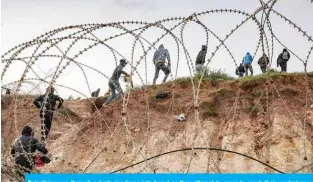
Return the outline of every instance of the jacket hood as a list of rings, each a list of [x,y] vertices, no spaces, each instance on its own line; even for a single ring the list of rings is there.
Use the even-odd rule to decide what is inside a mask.
[[[164,49],[164,45],[162,44],[161,44],[158,49]]]
[[[247,51],[246,55],[250,55],[249,51],[248,53]]]
[[[207,51],[207,46],[206,45],[202,45],[202,49],[203,51]]]
[[[22,130],[22,135],[31,136],[33,135],[33,131],[32,128],[28,126],[24,126]]]

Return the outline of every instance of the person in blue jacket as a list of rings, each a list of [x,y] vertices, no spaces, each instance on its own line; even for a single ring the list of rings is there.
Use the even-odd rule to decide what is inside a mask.
[[[245,70],[245,76],[248,76],[248,69],[250,70],[251,74],[252,75],[253,75],[253,71],[252,64],[253,59],[250,53],[248,52],[247,52],[243,59],[242,63],[243,63]]]

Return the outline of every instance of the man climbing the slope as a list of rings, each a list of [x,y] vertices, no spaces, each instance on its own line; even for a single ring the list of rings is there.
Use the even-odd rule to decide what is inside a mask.
[[[58,110],[62,105],[64,100],[60,97],[59,96],[54,94],[54,88],[51,86],[49,86],[46,91],[46,94],[41,95],[33,101],[34,105],[39,109],[40,109],[40,116],[42,123],[42,140],[45,141],[46,141],[47,138],[51,128],[53,118],[53,114],[55,110],[56,102],[59,101],[57,108]],[[46,104],[44,101],[47,94]]]
[[[247,52],[243,59],[242,63],[243,63],[245,70],[245,76],[248,76],[248,69],[250,70],[251,76],[253,75],[253,71],[252,64],[253,59],[250,53],[248,52]]]
[[[99,95],[100,89],[99,87],[96,91],[92,92],[91,96],[94,97],[98,97]]]
[[[266,54],[264,52],[262,56],[262,57],[259,58],[258,63],[260,67],[263,74],[267,71],[267,67],[269,63],[269,60]]]
[[[115,69],[110,79],[109,80],[109,87],[111,92],[110,96],[106,101],[104,105],[108,105],[113,99],[115,96],[115,90],[117,90],[120,94],[120,95],[123,99],[123,91],[120,85],[119,80],[121,74],[127,75],[125,76],[130,77],[130,75],[124,71],[123,70],[123,69],[127,64],[125,59],[121,59],[120,62],[120,63]]]
[[[158,78],[160,69],[164,72],[165,76],[163,80],[163,83],[166,82],[167,79],[170,73],[171,68],[169,67],[171,66],[170,57],[169,53],[167,49],[165,49],[163,44],[161,44],[156,52],[154,53],[153,62],[155,66],[155,75],[153,81],[153,85],[155,85],[157,78]],[[168,62],[168,64],[166,67],[165,62],[166,58]]]
[[[197,74],[201,74],[205,69],[203,65],[204,65],[207,51],[207,47],[206,45],[202,45],[202,49],[199,52],[196,59],[196,65],[195,63],[196,72]]]
[[[287,49],[284,48],[282,53],[278,56],[277,63],[277,67],[281,66],[279,67],[281,67],[281,72],[287,72],[287,62],[290,58],[290,54],[287,50]]]
[[[35,136],[34,138],[34,133],[31,127],[27,126],[23,126],[25,127],[22,130],[22,136],[19,137],[15,139],[11,148],[11,154],[15,159],[15,163],[20,166],[19,167],[19,174],[20,172],[22,176],[25,173],[30,173],[30,172],[33,168],[35,164],[35,154],[36,150],[37,150],[45,155],[46,156],[42,157],[42,161],[45,163],[49,163],[51,161],[50,160],[46,155],[48,152],[43,143],[41,143]]]

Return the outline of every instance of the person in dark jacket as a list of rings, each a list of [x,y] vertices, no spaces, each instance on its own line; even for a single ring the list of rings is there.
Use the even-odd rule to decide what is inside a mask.
[[[267,71],[267,67],[269,63],[269,59],[265,53],[263,53],[262,57],[259,58],[258,63],[261,69],[262,73],[265,73]]]
[[[281,67],[281,72],[287,72],[287,62],[290,58],[290,54],[287,50],[287,49],[284,48],[282,53],[278,56],[277,63],[277,67],[281,66],[279,67]]]
[[[202,45],[202,49],[199,52],[196,59],[196,63],[195,65],[196,69],[196,73],[198,74],[202,72],[203,70],[204,72],[204,68],[203,64],[204,66],[207,51],[207,47],[206,45]]]
[[[34,100],[33,102],[35,106],[39,109],[40,109],[40,116],[42,123],[42,140],[44,141],[46,140],[51,128],[53,118],[53,114],[56,109],[56,102],[58,101],[59,103],[57,107],[58,110],[62,105],[64,100],[60,97],[59,96],[54,94],[54,88],[51,86],[49,86],[46,91],[46,94],[41,95]],[[47,100],[46,101],[46,102],[43,101]]]
[[[115,96],[116,93],[114,92],[117,90],[122,98],[123,98],[123,91],[121,87],[119,81],[119,77],[120,79],[121,74],[123,74],[127,76],[131,76],[129,74],[124,71],[123,70],[123,69],[127,64],[126,60],[121,58],[120,63],[115,69],[110,79],[109,80],[109,88],[111,93],[109,98],[106,100],[105,105],[107,105],[112,101]]]
[[[238,77],[243,77],[245,72],[245,69],[242,63],[236,68],[236,75],[240,76]]]
[[[99,95],[100,89],[99,87],[96,91],[92,92],[91,96],[94,97],[98,97]]]
[[[171,69],[171,64],[170,55],[167,49],[165,49],[163,44],[161,44],[158,49],[154,54],[153,58],[153,62],[155,66],[155,75],[153,81],[153,85],[155,84],[157,79],[159,75],[159,71],[161,70],[164,72],[165,76],[163,80],[163,83],[166,82],[167,79],[170,73]],[[166,65],[165,62],[167,58],[168,63],[166,67]]]
[[[31,173],[29,172],[33,169],[35,162],[35,154],[36,150],[37,150],[45,155],[49,152],[48,151],[43,143],[41,143],[35,136],[34,138],[34,133],[31,127],[27,126],[24,126],[22,130],[22,136],[19,137],[15,139],[11,147],[11,154],[15,159],[15,163],[19,166],[21,170],[20,171],[24,173]],[[46,157],[45,156],[44,161],[45,163],[49,163],[50,159]]]
[[[9,95],[11,94],[11,90],[10,89],[6,89],[6,93],[4,94]]]

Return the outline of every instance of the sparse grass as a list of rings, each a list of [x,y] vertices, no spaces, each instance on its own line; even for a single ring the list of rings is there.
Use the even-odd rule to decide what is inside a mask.
[[[214,99],[213,98],[212,102],[205,102],[207,101],[202,102],[200,106],[203,111],[204,111],[203,113],[203,117],[205,118],[212,117],[216,117],[217,115],[217,110],[216,105],[218,104],[214,104],[218,101]]]
[[[155,94],[151,94],[150,96],[149,94],[148,101],[149,105],[154,106],[155,105],[157,101],[156,96]]]
[[[182,94],[178,93],[172,93],[172,97],[175,98],[183,97],[182,96]]]
[[[203,77],[203,80],[206,81],[206,80],[213,81],[228,80],[234,80],[235,78],[229,75],[223,71],[222,72],[220,68],[219,70],[215,70],[210,72],[208,75],[208,76]]]
[[[269,71],[263,74],[253,76],[243,77],[242,80],[244,82],[254,81],[261,80],[274,79],[280,78],[284,76],[292,75],[297,76],[304,76],[305,74],[300,72],[301,73],[296,72],[292,73],[281,72],[273,71]],[[311,73],[307,73],[307,75],[308,75],[312,74],[313,77],[313,73],[313,72],[309,72]]]
[[[212,109],[209,109],[203,113],[203,115],[205,118],[212,117],[216,117],[217,116],[217,112],[216,112],[215,108],[210,108]]]
[[[191,82],[191,78],[189,77],[182,77],[180,78],[176,78],[178,79],[174,80],[174,83],[180,84],[189,83]]]
[[[262,92],[262,90],[258,90],[256,91],[255,91],[251,94],[255,97],[261,97],[262,93],[263,93],[264,96],[263,90]]]
[[[248,108],[249,113],[251,113],[251,115],[256,115],[258,113],[258,109],[256,105],[250,105]]]
[[[58,110],[59,113],[65,116],[78,116],[76,113],[69,108],[65,106],[64,106],[59,109]]]
[[[221,88],[221,89],[217,91],[220,96],[224,96],[228,94],[233,94],[233,91],[229,90],[225,88]]]
[[[313,72],[308,72],[307,75],[309,77],[313,77]]]
[[[222,80],[234,80],[235,78],[220,70],[216,70],[209,72],[209,74],[208,75],[203,77],[202,81],[211,81],[215,83]],[[200,80],[201,76],[202,75],[198,74],[193,77],[185,77],[177,78],[177,79],[173,81],[178,84],[183,84],[190,83],[192,78],[195,82],[198,82]]]

